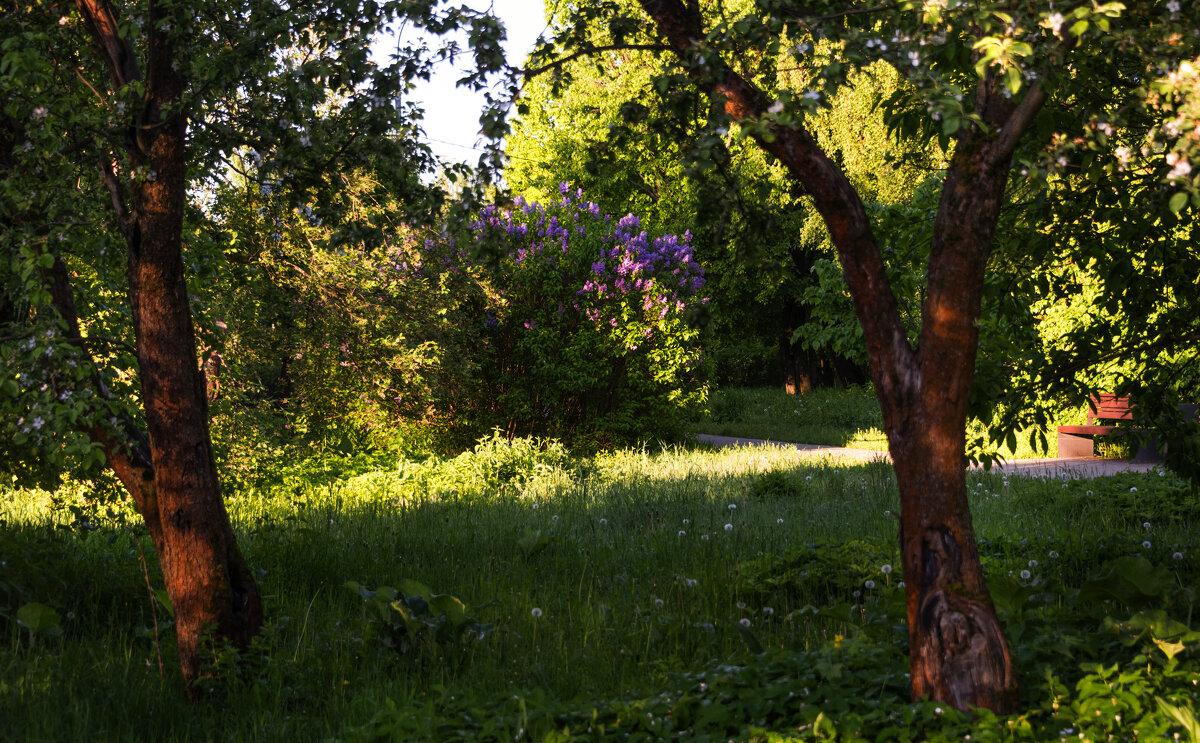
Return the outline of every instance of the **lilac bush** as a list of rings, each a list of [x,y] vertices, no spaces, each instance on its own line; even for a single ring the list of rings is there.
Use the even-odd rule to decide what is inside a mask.
[[[681,410],[704,399],[707,393],[699,331],[689,319],[708,299],[700,295],[705,283],[703,267],[694,260],[690,234],[652,237],[632,214],[616,220],[575,190],[562,183],[559,201],[544,205],[517,199],[511,210],[487,207],[472,227],[477,246],[499,247],[499,259],[490,279],[492,300],[483,321],[490,359],[484,365],[492,417],[510,432],[533,432],[608,440],[626,440],[677,433]]]

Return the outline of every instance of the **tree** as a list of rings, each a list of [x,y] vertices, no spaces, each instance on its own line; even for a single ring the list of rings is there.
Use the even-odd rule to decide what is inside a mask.
[[[1160,220],[1198,198],[1189,163],[1200,147],[1200,133],[1175,102],[1191,94],[1179,86],[1198,50],[1198,10],[1193,4],[1075,4],[1060,10],[1038,3],[1015,8],[997,3],[796,3],[789,0],[765,0],[750,8],[703,7],[694,0],[640,0],[644,15],[622,14],[617,4],[578,10],[556,41],[573,53],[587,52],[589,39],[575,30],[599,19],[622,34],[617,42],[670,48],[662,75],[680,83],[685,78],[712,98],[713,105],[787,169],[790,178],[809,195],[830,232],[862,328],[896,471],[901,503],[900,540],[907,596],[912,692],[964,708],[976,705],[1008,713],[1018,704],[1016,678],[1009,649],[991,603],[978,555],[965,488],[965,430],[974,377],[985,272],[1010,183],[1050,179],[1071,163],[1063,150],[1078,142],[1092,146],[1104,189],[1119,187],[1119,159],[1137,157],[1149,163],[1160,192],[1183,194],[1162,200],[1152,217]],[[908,85],[889,101],[890,120],[899,131],[941,140],[950,155],[933,223],[919,336],[910,344],[869,212],[851,181],[815,140],[807,120],[845,80],[849,69],[883,59],[905,75]],[[813,70],[812,86],[802,94],[769,85],[748,62],[760,50],[788,52]],[[1106,134],[1137,118],[1168,119],[1180,112],[1181,123],[1136,154],[1115,151]],[[1114,69],[1123,74],[1118,85],[1105,84]],[[1091,125],[1070,131],[1063,123]]]
[[[699,92],[656,75],[658,64],[652,49],[607,48],[595,56],[552,63],[544,73],[526,81],[505,150],[510,159],[504,175],[508,186],[529,198],[545,198],[564,180],[581,186],[610,210],[642,214],[666,230],[692,232],[709,273],[713,301],[708,314],[719,379],[748,379],[755,383],[783,378],[789,391],[802,391],[814,384],[864,380],[866,355],[841,343],[842,329],[819,323],[818,310],[802,298],[819,280],[813,269],[835,257],[823,224],[805,196],[790,184],[784,170],[751,141],[736,136],[717,121],[724,114]],[[906,199],[935,163],[916,141],[905,143],[914,156],[892,168],[881,151],[864,152],[860,142],[881,139],[887,134],[877,103],[895,92],[900,76],[883,62],[861,70],[811,122],[816,140],[842,162],[866,203],[882,207]],[[757,54],[759,74],[802,90],[810,73],[789,59]],[[589,41],[601,47],[613,46],[614,33],[606,27],[592,33]],[[825,274],[839,297],[844,292],[836,265]],[[793,343],[797,329],[820,326]],[[846,357],[847,349],[857,358],[852,364]],[[844,314],[853,314],[847,300]]]
[[[499,68],[501,28],[491,17],[465,9],[440,10],[435,3],[330,1],[298,12],[269,0],[226,3],[75,1],[73,12],[57,0],[29,1],[0,15],[3,33],[0,85],[5,103],[1,130],[5,264],[0,309],[5,373],[0,385],[9,440],[5,467],[22,476],[52,477],[56,468],[105,461],[128,488],[155,545],[174,613],[183,678],[189,683],[204,672],[207,642],[244,647],[260,628],[261,599],[225,512],[209,435],[204,376],[200,370],[187,273],[204,267],[206,239],[221,233],[202,209],[205,190],[237,169],[266,193],[286,182],[300,204],[334,225],[345,221],[330,172],[368,166],[388,175],[384,186],[413,213],[431,213],[444,195],[420,181],[432,158],[416,140],[418,111],[402,98],[415,78],[428,76],[431,52],[423,42],[400,46],[383,67],[370,60],[372,35],[396,18],[437,33],[469,27],[479,74]],[[120,306],[112,257],[124,251],[129,311]]]

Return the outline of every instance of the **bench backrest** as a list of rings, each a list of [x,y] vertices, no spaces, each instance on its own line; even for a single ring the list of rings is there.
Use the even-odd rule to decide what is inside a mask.
[[[1089,425],[1095,420],[1133,420],[1133,410],[1128,397],[1120,397],[1110,394],[1102,394],[1092,397],[1089,403],[1088,421]]]

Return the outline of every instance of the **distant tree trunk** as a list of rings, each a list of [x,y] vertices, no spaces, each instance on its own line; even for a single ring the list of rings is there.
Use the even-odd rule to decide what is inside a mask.
[[[773,129],[770,141],[755,134],[761,147],[786,166],[791,178],[804,186],[831,233],[863,332],[895,468],[901,503],[901,543],[909,628],[913,698],[927,697],[965,709],[973,705],[1006,714],[1016,710],[1018,697],[1011,657],[983,578],[966,495],[964,451],[967,410],[975,364],[984,270],[998,217],[1012,151],[1045,97],[1036,89],[1018,104],[1004,97],[998,81],[991,74],[980,80],[975,101],[991,134],[973,128],[960,134],[945,182],[928,263],[928,293],[923,306],[923,324],[917,350],[909,343],[864,206],[846,177],[802,126]],[[705,67],[691,63],[706,43],[699,7],[674,0],[640,0],[644,7],[697,82],[723,102],[733,119],[760,119],[772,103],[766,93],[707,51]]]
[[[129,174],[119,175],[110,160],[101,166],[128,249],[129,290],[154,479],[154,503],[139,502],[148,525],[157,520],[161,530],[156,545],[174,615],[183,677],[189,684],[203,672],[205,636],[243,648],[259,629],[262,617],[261,598],[248,566],[239,552],[221,494],[208,431],[205,389],[198,362],[182,260],[182,230],[186,191],[186,114],[180,106],[187,83],[174,62],[173,49],[165,28],[169,19],[161,4],[150,2],[147,27],[145,95],[125,152],[138,171],[129,187]],[[117,15],[107,0],[76,0],[77,6],[110,69],[114,87],[120,89],[142,79],[133,49],[118,30]]]
[[[812,390],[814,383],[812,372],[811,353],[798,348],[792,341],[792,330],[785,328],[779,339],[779,349],[780,361],[783,372],[785,392],[790,395],[801,394],[806,394]]]

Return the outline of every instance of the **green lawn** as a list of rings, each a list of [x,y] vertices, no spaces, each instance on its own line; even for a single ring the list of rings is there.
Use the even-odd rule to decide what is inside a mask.
[[[675,740],[776,739],[753,728],[807,739],[829,729],[873,739],[901,719],[910,740],[963,738],[969,719],[905,699],[905,638],[894,510],[898,502],[890,466],[807,463],[785,448],[616,452],[581,461],[558,449],[492,441],[455,461],[416,463],[367,458],[281,467],[273,483],[228,499],[242,547],[260,576],[269,622],[261,641],[239,664],[224,662],[214,669],[208,703],[183,702],[168,615],[150,599],[140,559],[147,555],[152,586],[159,587],[149,543],[124,506],[89,510],[80,493],[4,492],[0,497],[0,740]],[[1170,474],[1052,482],[972,474],[971,499],[985,560],[1021,671],[1028,739],[1053,740],[1068,726],[1092,735],[1167,730],[1171,719],[1154,701],[1190,694],[1197,680],[1196,639],[1165,621],[1189,622],[1200,541],[1190,523],[1200,512],[1196,494]],[[471,631],[398,633],[399,619],[344,585],[350,580],[372,590],[409,579],[460,598],[477,624]],[[1166,611],[1151,634],[1184,644],[1172,664],[1147,635],[1125,645],[1121,633],[1103,630],[1105,616],[1124,621],[1145,608]],[[1103,564],[1138,553],[1149,562],[1123,564],[1099,586],[1141,581],[1143,597],[1085,593]],[[1088,662],[1131,674],[1118,701],[1090,714],[1101,684]],[[33,601],[56,611],[58,632],[32,633],[14,621],[17,610]],[[998,736],[1010,723],[987,722]]]
[[[704,411],[691,426],[696,433],[764,439],[780,442],[801,443],[884,451],[888,450],[880,409],[873,391],[869,388],[817,389],[803,395],[790,395],[777,388],[722,388],[714,392]],[[1048,447],[1043,450],[1034,447],[1030,439],[1037,431],[1025,430],[1017,433],[1015,447],[984,445],[981,451],[1012,459],[1057,457],[1057,441],[1053,425],[1043,432]],[[1102,456],[1125,457],[1130,454],[1129,445],[1118,442],[1100,444],[1099,452]],[[988,441],[989,427],[979,420],[971,420],[968,430],[968,440]],[[1059,424],[1083,424],[1087,411],[1081,407],[1076,410],[1065,411]]]

